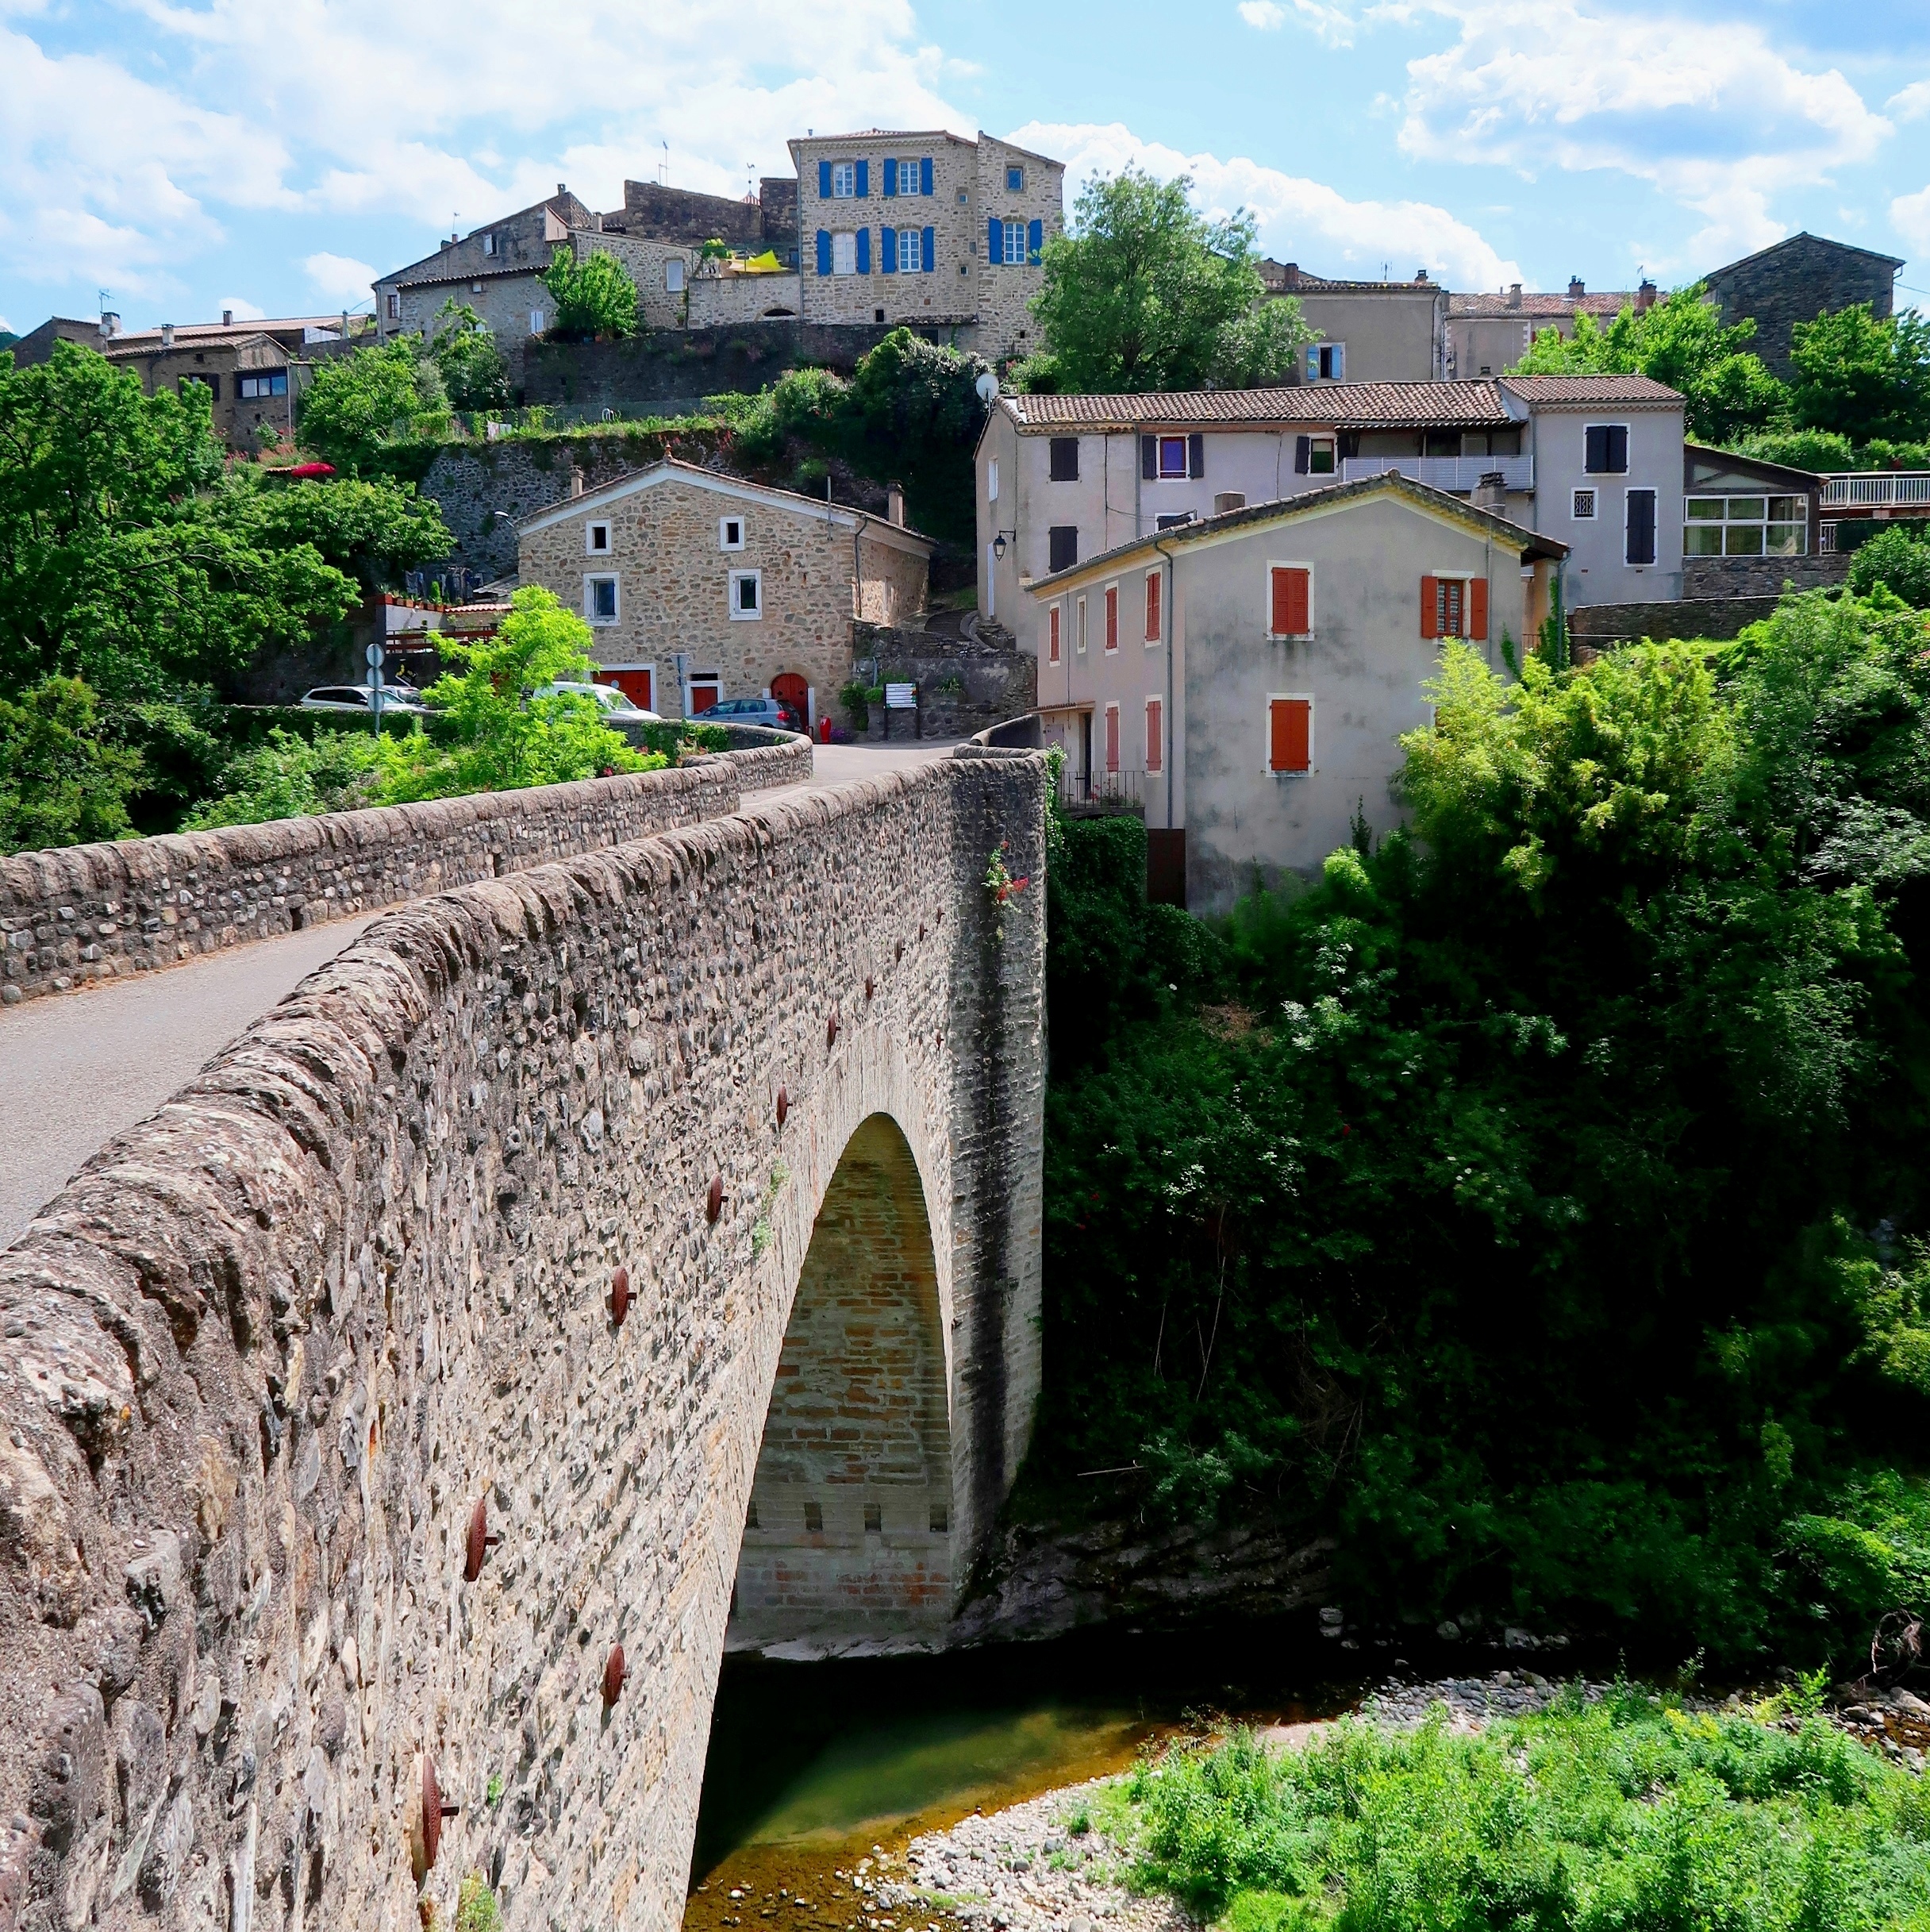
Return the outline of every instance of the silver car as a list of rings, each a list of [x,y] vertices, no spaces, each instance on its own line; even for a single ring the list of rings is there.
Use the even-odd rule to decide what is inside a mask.
[[[567,695],[587,697],[599,705],[606,722],[613,724],[661,722],[658,714],[636,705],[627,694],[617,687],[590,683],[559,681],[544,684],[532,694],[536,697]]]
[[[805,732],[806,726],[793,706],[773,698],[738,698],[722,700],[696,715],[696,722],[749,725],[801,733]]]
[[[369,714],[371,706],[371,694],[366,686],[346,685],[313,688],[300,699],[298,708]],[[410,686],[386,684],[382,687],[382,712],[421,716],[426,713],[421,691]]]

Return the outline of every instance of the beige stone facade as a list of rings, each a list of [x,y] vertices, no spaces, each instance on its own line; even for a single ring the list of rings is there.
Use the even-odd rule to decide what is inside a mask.
[[[726,270],[717,274],[698,274],[690,283],[687,313],[689,326],[700,328],[798,316],[801,307],[800,278],[795,271],[750,273]]]
[[[575,258],[580,264],[598,251],[609,253],[621,264],[638,291],[638,318],[640,326],[675,328],[686,325],[687,292],[697,263],[697,250],[681,242],[659,241],[590,229],[572,230],[571,241]]]
[[[854,510],[671,461],[624,478],[539,514],[519,527],[521,581],[544,586],[592,625],[596,660],[636,696],[647,672],[652,707],[664,716],[684,716],[720,699],[768,695],[779,678],[803,679],[811,718],[826,711],[850,673],[852,620],[904,623],[922,609],[932,543],[919,534]]]
[[[875,131],[790,142],[798,172],[802,309],[806,320],[953,327],[959,343],[994,360],[1028,352],[1036,341],[1028,306],[1041,283],[1033,244],[1059,232],[1063,223],[1063,164],[982,134],[974,142],[944,131]],[[917,237],[918,265],[906,268],[905,237]],[[993,222],[999,223],[1000,260],[991,260]]]

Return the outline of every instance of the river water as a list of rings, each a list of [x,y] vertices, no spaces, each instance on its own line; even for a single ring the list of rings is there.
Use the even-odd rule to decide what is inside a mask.
[[[1298,1722],[1348,1707],[1359,1685],[1298,1626],[1162,1638],[1105,1635],[920,1657],[788,1665],[740,1656],[725,1659],[713,1718],[685,1924],[686,1932],[844,1932],[861,1919],[860,1899],[848,1881],[857,1865],[980,1808],[990,1813],[1049,1789],[1127,1768],[1140,1750],[1205,1715],[1232,1714],[1259,1722]]]

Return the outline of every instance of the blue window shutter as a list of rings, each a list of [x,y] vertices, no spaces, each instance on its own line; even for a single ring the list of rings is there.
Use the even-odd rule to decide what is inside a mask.
[[[1027,234],[1027,256],[1028,262],[1036,264],[1040,261],[1043,239],[1043,225],[1041,220],[1035,219],[1028,222]]]
[[[883,164],[882,194],[886,198],[896,197],[897,191],[898,162],[894,159],[886,158]]]
[[[817,272],[821,277],[829,277],[832,272],[832,244],[830,232],[819,229],[816,234]]]
[[[828,160],[821,160],[818,171],[819,182],[819,194],[821,199],[829,200],[832,195],[832,164]]]
[[[856,269],[859,275],[868,275],[871,271],[870,229],[862,226],[857,230],[855,237]]]
[[[1309,381],[1319,380],[1319,365],[1320,357],[1318,346],[1310,346],[1306,352],[1307,375]]]
[[[922,230],[922,269],[925,273],[933,273],[936,270],[935,228],[928,225]]]
[[[921,158],[920,165],[920,191],[921,195],[929,198],[933,193],[933,160],[929,156]]]
[[[994,266],[1000,264],[1002,254],[1002,237],[1003,224],[997,218],[990,218],[988,221],[988,263]]]
[[[880,229],[880,266],[882,272],[888,275],[898,272],[897,248],[897,230],[888,225]]]
[[[869,164],[867,160],[859,159],[855,164],[855,193],[859,198],[869,198]]]

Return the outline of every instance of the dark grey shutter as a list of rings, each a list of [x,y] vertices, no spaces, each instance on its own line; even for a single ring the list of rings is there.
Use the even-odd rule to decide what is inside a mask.
[[[1053,437],[1050,443],[1049,479],[1054,481],[1077,481],[1079,476],[1079,440],[1076,437]]]
[[[1205,477],[1204,434],[1194,433],[1188,437],[1188,473],[1190,479],[1197,479]]]
[[[1626,425],[1611,425],[1608,432],[1608,469],[1611,473],[1624,474],[1628,468],[1628,432]]]
[[[1637,489],[1627,492],[1625,560],[1631,564],[1652,564],[1656,560],[1656,491],[1647,489]]]
[[[1295,443],[1294,468],[1295,473],[1302,475],[1309,474],[1312,439],[1310,434],[1297,436]]]
[[[1076,526],[1052,526],[1048,532],[1048,568],[1054,573],[1075,567],[1078,560],[1078,530]]]
[[[1143,480],[1158,480],[1158,447],[1156,436],[1142,435],[1140,438],[1141,473]]]
[[[1592,425],[1585,429],[1585,472],[1593,474],[1603,473],[1608,470],[1609,430],[1606,426]]]

